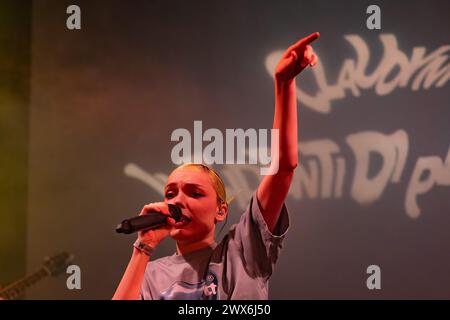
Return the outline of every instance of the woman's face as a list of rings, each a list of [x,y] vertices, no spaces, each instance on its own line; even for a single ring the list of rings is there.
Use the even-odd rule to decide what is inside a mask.
[[[215,220],[218,216],[219,207],[217,201],[217,195],[209,175],[201,169],[192,168],[180,168],[172,172],[168,179],[165,189],[165,203],[174,204],[181,208],[183,217],[171,230],[170,235],[177,241],[191,243],[203,240],[211,236],[214,240]]]

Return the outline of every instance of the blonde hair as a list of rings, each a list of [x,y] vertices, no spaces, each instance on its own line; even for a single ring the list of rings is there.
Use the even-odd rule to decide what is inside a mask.
[[[228,204],[232,201],[234,197],[227,199],[226,189],[224,183],[222,179],[216,171],[207,165],[195,163],[186,163],[179,166],[171,172],[179,169],[188,168],[194,168],[202,170],[207,173],[208,173],[211,179],[213,188],[216,191],[218,204]]]

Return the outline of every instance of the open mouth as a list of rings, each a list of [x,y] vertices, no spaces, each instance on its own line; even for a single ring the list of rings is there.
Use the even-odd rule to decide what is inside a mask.
[[[182,215],[179,221],[175,223],[175,227],[181,227],[186,225],[190,223],[191,221],[192,220],[188,217],[182,214]]]

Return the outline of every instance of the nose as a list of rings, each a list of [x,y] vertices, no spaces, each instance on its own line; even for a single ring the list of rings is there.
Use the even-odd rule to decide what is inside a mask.
[[[184,192],[179,192],[174,198],[170,199],[170,201],[169,203],[173,204],[181,208],[181,209],[185,209],[185,197],[183,193]]]

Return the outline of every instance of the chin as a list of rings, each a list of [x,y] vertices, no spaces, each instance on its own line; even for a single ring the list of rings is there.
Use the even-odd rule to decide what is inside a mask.
[[[198,231],[186,228],[181,228],[179,229],[175,229],[171,230],[170,235],[175,241],[179,242],[192,243],[203,240],[206,236],[207,235],[203,233]]]
[[[185,241],[190,240],[188,239],[192,237],[190,234],[190,232],[184,229],[173,229],[170,233],[170,235],[174,240],[179,241]]]

